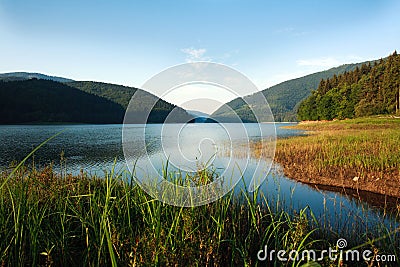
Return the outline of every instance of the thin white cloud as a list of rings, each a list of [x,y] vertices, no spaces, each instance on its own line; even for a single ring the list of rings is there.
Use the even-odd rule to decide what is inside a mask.
[[[236,50],[231,50],[222,54],[222,56],[220,56],[220,57],[215,60],[217,60],[221,62],[223,62],[232,58],[232,57],[236,57],[239,52],[239,49],[234,49]]]
[[[282,35],[290,36],[295,37],[300,37],[309,34],[309,32],[307,31],[301,31],[293,27],[283,27],[285,28],[280,28],[275,31],[275,34]]]
[[[291,33],[295,31],[296,30],[292,27],[286,27],[278,29],[274,32],[277,33]]]
[[[259,90],[263,90],[270,87],[289,80],[294,79],[305,76],[309,74],[314,73],[314,71],[298,70],[296,71],[290,72],[286,72],[275,74],[270,76],[266,79],[262,79],[256,80],[255,81],[258,86]]]
[[[332,67],[340,65],[341,63],[339,60],[332,57],[321,57],[323,58],[305,59],[301,59],[296,61],[297,65],[302,66],[322,67]]]
[[[182,51],[185,55],[186,53],[186,62],[203,61],[211,61],[211,58],[206,56],[205,55],[207,51],[205,48],[202,48],[196,49],[192,47],[188,48],[185,48],[181,49],[181,53]]]
[[[343,57],[339,58],[331,57],[325,57],[306,59],[300,59],[296,61],[296,62],[298,66],[319,67],[336,67],[340,65],[345,64],[360,62],[364,59],[363,58],[359,56],[355,55],[350,55]]]
[[[365,59],[359,56],[355,55],[350,55],[346,58],[348,58],[348,60],[350,60],[354,63],[353,61],[357,62],[361,62],[361,61],[365,60]]]

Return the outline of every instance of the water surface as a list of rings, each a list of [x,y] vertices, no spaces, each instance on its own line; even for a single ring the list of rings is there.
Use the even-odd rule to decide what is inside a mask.
[[[76,174],[82,170],[94,174],[101,175],[115,165],[117,170],[127,170],[122,147],[122,125],[28,125],[6,126],[2,125],[0,129],[0,165],[2,169],[9,167],[12,161],[20,161],[36,146],[51,136],[65,129],[62,134],[49,142],[36,153],[33,159],[36,165],[42,165],[53,163],[55,171],[60,171],[60,163],[63,158],[64,167],[68,172]],[[390,227],[396,227],[396,221],[383,214],[381,210],[363,202],[336,192],[316,189],[296,182],[283,176],[278,165],[274,165],[273,170],[260,187],[260,191],[273,203],[291,211],[296,210],[309,206],[321,222],[328,223],[344,228],[364,227],[384,223]],[[188,160],[197,160],[203,155],[205,159],[210,156],[206,151],[214,149],[217,144],[221,148],[228,144],[225,152],[220,150],[218,155],[213,158],[213,166],[218,169],[228,158],[233,158],[238,161],[247,160],[247,167],[244,176],[245,182],[249,182],[251,173],[257,163],[258,159],[229,154],[229,143],[233,140],[235,144],[258,141],[271,135],[274,130],[272,124],[246,124],[246,136],[238,135],[229,135],[216,124],[192,124],[184,128],[178,141],[174,135],[162,130],[163,125],[157,124],[148,125],[129,125],[131,134],[135,137],[134,140],[140,143],[145,139],[148,145],[145,152],[151,157],[156,168],[161,168],[165,161],[161,151],[169,151],[172,158],[177,148],[176,143],[185,148],[184,152]],[[285,129],[280,127],[288,124],[276,123],[276,134],[279,139],[304,133],[302,131]],[[212,141],[205,140],[201,146],[193,140],[199,140],[206,136],[211,136]],[[137,159],[143,157],[145,151],[137,151]],[[258,127],[262,127],[264,136],[260,136],[260,132]],[[243,185],[239,184],[234,190],[239,191]],[[175,164],[180,165],[177,158]],[[182,127],[178,125],[169,127]]]

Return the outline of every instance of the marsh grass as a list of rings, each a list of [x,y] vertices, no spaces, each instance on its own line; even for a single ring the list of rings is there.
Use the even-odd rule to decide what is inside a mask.
[[[400,119],[386,118],[363,118],[351,120],[327,122],[314,122],[299,124],[296,128],[310,130],[309,135],[281,139],[277,141],[275,160],[282,166],[287,176],[306,183],[327,185],[369,191],[390,196],[400,197]]]
[[[214,202],[203,206],[187,208],[170,206],[153,199],[131,180],[127,183],[127,173],[110,171],[102,177],[90,176],[83,173],[77,176],[55,174],[50,166],[39,170],[20,167],[9,179],[9,173],[1,173],[0,182],[7,181],[0,193],[0,265],[106,266],[128,265],[135,266],[177,266],[193,266],[197,265],[216,266],[253,266],[267,264],[257,260],[257,252],[266,246],[272,249],[296,250],[325,248],[334,245],[336,236],[328,233],[322,234],[318,222],[308,207],[290,214],[273,205],[260,192],[250,193],[243,189],[237,196],[233,192]],[[389,232],[384,241],[391,241],[384,246],[379,242],[381,251],[392,251],[398,249],[398,237]],[[301,261],[285,263],[288,266],[299,266]],[[275,259],[270,265],[283,264]],[[374,244],[373,237],[364,240]],[[326,259],[325,264],[337,264]]]
[[[87,265],[91,266],[118,265],[232,265],[255,265],[257,252],[265,246],[300,249],[309,246],[315,242],[310,236],[313,232],[308,230],[306,214],[301,211],[298,216],[289,217],[285,212],[272,213],[267,203],[258,204],[254,195],[242,191],[242,197],[246,202],[240,201],[232,193],[213,203],[199,207],[187,208],[169,206],[151,198],[136,184],[124,182],[123,173],[106,173],[105,177],[90,177],[86,175],[61,177],[53,172],[50,166],[41,170],[19,169],[2,189],[0,197],[0,262],[4,265]],[[1,181],[7,178],[8,174],[2,173]]]

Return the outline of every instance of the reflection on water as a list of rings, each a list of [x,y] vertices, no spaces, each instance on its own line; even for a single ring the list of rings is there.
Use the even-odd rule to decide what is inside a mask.
[[[32,126],[26,125],[20,126],[0,126],[0,168],[8,167],[12,161],[20,161],[34,148],[49,137],[65,129],[68,129],[57,137],[49,142],[36,153],[33,159],[37,165],[43,165],[53,162],[56,170],[58,169],[61,158],[61,154],[63,151],[69,173],[77,173],[82,169],[86,171],[101,171],[111,166],[115,159],[119,162],[123,162],[123,157],[121,145],[121,125],[54,125],[48,126],[42,125]]]
[[[48,143],[36,153],[34,159],[37,164],[46,164],[53,162],[57,168],[61,157],[61,152],[64,152],[64,156],[67,161],[68,170],[73,173],[78,172],[82,169],[86,171],[102,171],[110,168],[114,161],[124,164],[121,140],[122,125],[29,125],[7,126],[2,125],[0,128],[0,168],[8,167],[12,161],[20,161],[34,148],[49,137],[61,131],[65,130],[62,134]],[[143,132],[145,133],[146,145],[146,150],[149,155],[155,155],[161,148],[161,138],[167,139],[173,137],[169,136],[160,136],[162,129],[162,125],[155,124],[145,125],[132,125],[126,126],[131,129],[130,133],[135,136],[134,141],[138,143],[143,142]],[[180,145],[190,149],[198,149],[197,145],[192,147],[192,134],[203,135],[206,133],[215,132],[215,128],[214,124],[206,124],[198,125],[193,124],[192,131],[186,134],[187,138],[180,141],[185,143]],[[255,141],[260,140],[259,132],[257,132],[256,124],[248,124],[247,128],[250,141]],[[277,128],[277,135],[284,136],[296,135],[297,131],[281,129]],[[221,135],[215,134],[214,136],[219,138],[221,147],[227,136],[223,134]],[[138,156],[143,155],[143,151],[136,151]],[[241,141],[239,136],[236,141]],[[169,142],[163,142],[164,145]],[[267,125],[262,126],[267,128]]]
[[[104,170],[111,169],[115,160],[117,169],[125,169],[125,161],[121,141],[122,125],[30,125],[19,126],[0,126],[0,167],[3,169],[9,166],[13,160],[20,161],[36,146],[49,137],[65,129],[67,130],[48,143],[35,154],[34,158],[35,164],[42,165],[53,162],[55,170],[59,170],[61,155],[63,151],[68,172],[77,173],[82,169],[90,173],[102,174]],[[267,178],[260,189],[272,203],[279,204],[291,210],[310,206],[313,212],[323,221],[328,221],[332,224],[336,224],[349,227],[356,221],[362,225],[384,221],[388,225],[396,222],[383,216],[381,212],[369,208],[368,204],[347,197],[339,193],[315,189],[288,179],[281,174],[279,167],[275,165],[275,170]],[[134,151],[138,159],[147,154],[154,159],[154,163],[160,167],[165,163],[159,153],[163,145],[165,150],[170,151],[172,156],[177,148],[176,142],[180,142],[178,147],[185,147],[188,160],[193,160],[210,157],[209,151],[215,151],[215,144],[218,148],[217,154],[213,162],[214,167],[218,168],[227,158],[232,157],[237,161],[246,160],[240,153],[236,155],[230,154],[230,144],[225,133],[214,124],[193,124],[186,128],[181,140],[173,140],[174,136],[162,131],[162,125],[154,124],[150,125],[129,125],[132,138],[132,147],[140,147],[142,143],[146,144],[145,151]],[[257,124],[246,124],[247,137],[236,135],[230,136],[236,144],[246,143],[248,136],[250,143],[261,140]],[[276,124],[277,138],[300,134],[302,132],[280,128],[281,124]],[[252,172],[256,166],[257,160],[250,157],[244,175],[245,182],[249,182]],[[205,136],[212,131],[215,143],[205,141],[203,145],[199,147],[197,142],[192,141]],[[268,137],[272,125],[262,124]],[[239,190],[240,186],[236,186],[235,190]],[[175,166],[180,164],[176,161]]]

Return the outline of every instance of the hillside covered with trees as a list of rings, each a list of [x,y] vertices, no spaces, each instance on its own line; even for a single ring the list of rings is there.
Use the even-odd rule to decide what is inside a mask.
[[[298,116],[298,120],[325,120],[353,118],[381,114],[395,114],[400,112],[400,56],[396,51],[387,58],[373,63],[364,64],[360,67],[356,67],[353,71],[345,72],[339,75],[335,75],[331,78],[321,80],[316,90],[312,92],[310,96],[299,105]]]
[[[120,105],[125,109],[128,107],[129,102],[131,98],[138,89],[133,87],[129,87],[120,85],[105,83],[101,82],[87,81],[74,81],[65,83],[67,85],[76,88],[85,92],[105,98],[114,102]]]
[[[100,82],[88,81],[75,81],[64,83],[67,85],[83,91],[109,100],[120,105],[125,110],[127,110],[129,106],[129,114],[126,119],[125,123],[147,123],[145,122],[156,123],[171,122],[187,122],[192,120],[193,116],[188,113],[183,109],[173,104],[169,103],[146,91],[132,87]],[[131,98],[135,94],[135,98],[139,101],[135,101],[129,105]],[[144,121],[147,115],[149,116],[147,121]]]
[[[71,82],[74,80],[70,79],[56,76],[52,76],[39,73],[23,72],[11,72],[9,73],[1,73],[0,76],[0,81],[16,81],[27,80],[36,78],[37,79],[50,80],[58,82]]]
[[[62,83],[48,80],[29,79],[31,80],[0,82],[0,124],[28,123],[45,123],[64,122],[87,123],[117,123],[122,121],[124,114],[124,109],[119,105],[109,100],[82,91],[68,86]]]
[[[369,62],[364,63],[346,64],[323,71],[311,74],[298,78],[286,81],[251,95],[246,96],[242,98],[236,98],[223,106],[212,115],[212,117],[218,120],[226,121],[235,120],[234,118],[237,114],[243,121],[250,122],[256,122],[254,115],[252,113],[251,109],[255,110],[257,114],[264,114],[262,98],[259,94],[262,93],[267,100],[271,109],[275,121],[296,121],[297,119],[296,115],[298,107],[301,101],[308,97],[311,93],[318,85],[322,79],[326,79],[361,67],[364,64],[368,64]],[[270,121],[270,118],[264,118],[262,117],[257,120],[266,121]]]
[[[66,82],[62,83],[51,80],[45,80],[33,78],[24,80],[9,80],[8,78],[0,82],[0,124],[33,123],[91,123],[98,124],[121,123],[123,122],[125,111],[132,96],[136,92],[140,93],[140,102],[137,102],[135,106],[130,107],[130,117],[134,118],[141,117],[142,114],[149,114],[148,121],[132,121],[132,123],[157,123],[164,122],[169,114],[174,110],[174,120],[169,122],[186,122],[194,118],[181,108],[162,100],[151,94],[139,89],[111,84],[92,82]]]

